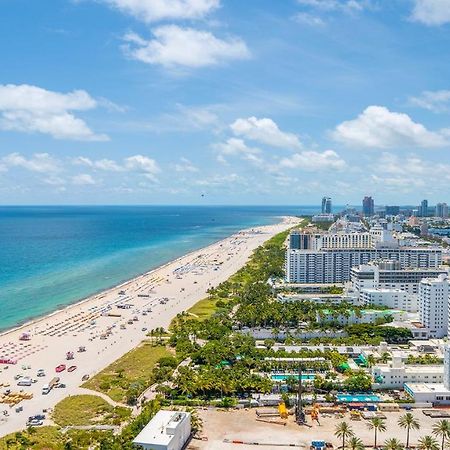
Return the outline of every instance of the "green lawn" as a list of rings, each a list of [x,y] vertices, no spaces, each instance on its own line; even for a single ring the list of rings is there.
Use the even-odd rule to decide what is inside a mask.
[[[56,424],[63,427],[68,426],[104,425],[118,425],[129,418],[131,413],[130,409],[125,407],[114,407],[109,404],[103,399],[94,395],[76,395],[64,399],[55,406],[52,418]]]
[[[102,392],[108,395],[115,401],[125,403],[131,392],[139,394],[152,384],[152,370],[155,366],[160,358],[172,355],[164,346],[154,346],[148,341],[144,341],[140,346],[132,350],[116,361],[82,385],[83,387]]]

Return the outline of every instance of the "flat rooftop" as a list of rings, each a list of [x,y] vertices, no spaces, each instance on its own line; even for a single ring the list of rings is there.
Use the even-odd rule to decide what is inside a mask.
[[[375,366],[380,372],[388,374],[396,370],[404,371],[404,373],[411,374],[413,375],[418,373],[433,374],[444,374],[444,369],[443,365],[407,365],[403,367],[392,367],[389,365],[380,365]]]
[[[174,436],[173,431],[180,423],[189,418],[190,414],[185,412],[160,410],[150,421],[136,437],[133,441],[134,444],[143,445],[164,445],[166,446],[170,443]]]
[[[442,383],[406,383],[405,386],[410,392],[415,393],[420,393],[437,394],[446,396],[446,395],[450,396],[450,390],[445,387]]]

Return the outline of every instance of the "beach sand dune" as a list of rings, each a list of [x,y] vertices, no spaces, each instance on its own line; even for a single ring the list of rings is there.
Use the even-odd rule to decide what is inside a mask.
[[[254,249],[274,235],[295,225],[300,219],[285,216],[279,224],[257,227],[239,232],[223,240],[182,257],[143,275],[78,303],[0,335],[0,360],[15,360],[17,364],[0,364],[0,382],[2,390],[23,391],[33,394],[33,399],[20,402],[23,409],[20,413],[6,404],[0,404],[0,411],[8,411],[8,416],[0,414],[0,436],[25,428],[27,418],[52,407],[66,396],[73,394],[82,383],[83,374],[92,376],[139,344],[149,330],[159,327],[167,328],[173,317],[189,308],[205,296],[208,289],[224,281],[245,264]],[[43,386],[57,374],[66,388],[54,389],[46,396],[41,393]],[[19,387],[14,377],[19,374],[38,380],[29,387]],[[54,369],[61,364],[76,365],[77,369],[69,374],[66,369],[58,375]],[[74,352],[74,361],[66,361],[66,352]],[[37,378],[38,369],[43,369],[46,376]],[[86,352],[77,352],[80,346],[85,346]],[[28,335],[29,340],[20,340],[24,333]]]

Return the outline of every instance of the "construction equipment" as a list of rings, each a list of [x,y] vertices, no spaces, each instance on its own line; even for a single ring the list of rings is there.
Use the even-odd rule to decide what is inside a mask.
[[[278,411],[281,418],[283,419],[287,419],[288,417],[288,413],[285,402],[283,401],[279,404],[278,409]]]
[[[314,421],[315,421],[320,425],[319,419],[320,407],[317,403],[315,403],[311,411],[311,420]]]
[[[295,409],[295,413],[296,423],[299,425],[304,425],[310,427],[312,426],[306,423],[306,417],[303,409],[302,400],[302,390],[303,392],[302,383],[302,369],[300,364],[298,374],[298,385],[297,400]]]

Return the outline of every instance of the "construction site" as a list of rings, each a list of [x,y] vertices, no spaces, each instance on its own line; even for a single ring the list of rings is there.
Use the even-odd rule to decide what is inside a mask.
[[[374,432],[368,428],[368,422],[361,414],[357,415],[348,411],[331,413],[319,412],[318,420],[313,420],[309,414],[306,415],[306,425],[300,425],[296,422],[295,413],[284,419],[278,412],[278,408],[260,410],[256,409],[228,410],[210,409],[199,410],[199,416],[203,421],[202,440],[193,440],[189,446],[192,450],[199,449],[229,450],[235,448],[240,449],[253,449],[258,446],[267,449],[310,448],[316,444],[317,448],[336,448],[342,445],[341,439],[334,435],[336,425],[345,420],[352,428],[356,436],[360,438],[367,447],[373,447],[374,441]],[[404,441],[406,434],[397,424],[398,419],[403,415],[404,411],[384,411],[382,416],[386,417],[386,432],[380,434],[378,438],[381,444],[387,439],[394,438]],[[439,419],[424,414],[422,410],[417,409],[410,412],[420,421],[420,430],[411,430],[411,444],[416,445],[419,438],[432,433],[432,425]],[[443,411],[444,417],[447,411]]]

